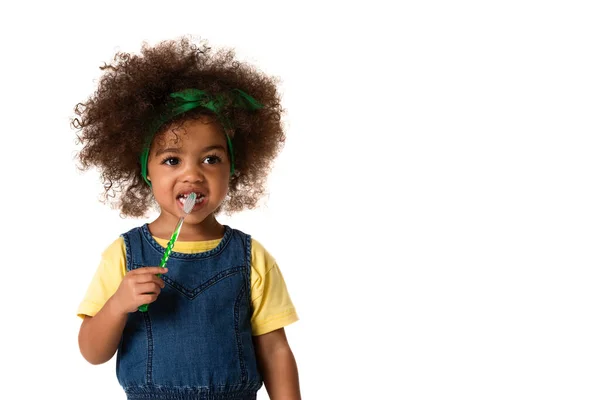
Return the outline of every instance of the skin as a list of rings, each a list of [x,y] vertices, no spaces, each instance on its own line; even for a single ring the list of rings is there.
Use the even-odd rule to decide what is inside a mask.
[[[214,212],[226,197],[229,183],[230,166],[225,135],[218,125],[206,119],[187,121],[180,129],[169,130],[163,135],[155,139],[151,147],[148,163],[149,180],[152,184],[153,194],[161,209],[159,217],[149,225],[150,231],[156,236],[166,239],[170,238],[173,228],[183,214],[180,202],[177,198],[181,193],[193,191],[200,192],[206,196],[201,209],[192,212],[186,217],[179,241],[201,241],[221,238],[224,232],[223,226],[216,220]]]
[[[169,130],[155,138],[151,147],[148,165],[148,177],[152,184],[153,194],[161,209],[159,217],[148,226],[154,236],[168,240],[183,211],[178,196],[182,193],[201,192],[205,197],[201,205],[186,217],[178,241],[199,241],[219,239],[223,236],[224,228],[216,219],[214,213],[227,195],[230,169],[226,138],[220,126],[206,118],[198,120],[190,120],[177,129]],[[85,359],[92,364],[101,364],[111,359],[116,353],[127,318],[128,313],[133,312],[142,304],[150,304],[156,300],[165,284],[156,274],[165,274],[169,271],[158,267],[144,267],[128,272],[115,293],[94,317],[86,317],[81,326],[79,336],[80,351]],[[274,400],[300,400],[299,380],[296,362],[286,338],[285,332],[283,328],[254,338],[255,351],[269,397]]]

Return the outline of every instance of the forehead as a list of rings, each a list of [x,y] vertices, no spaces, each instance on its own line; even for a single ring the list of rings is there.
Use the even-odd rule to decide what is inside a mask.
[[[165,147],[204,147],[214,145],[222,145],[226,144],[225,134],[218,122],[211,118],[203,117],[199,119],[188,120],[182,123],[175,124],[169,127],[162,133],[155,137],[152,144],[152,149],[159,149]]]

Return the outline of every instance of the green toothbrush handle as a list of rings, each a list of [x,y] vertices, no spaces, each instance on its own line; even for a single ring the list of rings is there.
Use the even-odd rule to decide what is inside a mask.
[[[174,234],[168,244],[164,253],[161,261],[159,267],[164,268],[166,264],[178,235]],[[148,310],[148,304],[144,304],[137,308],[141,312],[147,312]],[[156,276],[160,277],[163,275],[159,274]],[[178,230],[176,233],[178,234]]]

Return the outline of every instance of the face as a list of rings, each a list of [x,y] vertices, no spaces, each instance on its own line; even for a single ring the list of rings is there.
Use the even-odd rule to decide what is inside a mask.
[[[159,220],[174,225],[183,214],[183,205],[187,196],[194,191],[197,195],[196,204],[185,220],[185,224],[196,224],[211,223],[213,214],[225,198],[228,189],[230,166],[225,135],[219,125],[204,117],[198,120],[189,120],[175,130],[169,129],[163,134],[153,139],[148,162],[148,176],[151,182],[154,196],[161,209]]]

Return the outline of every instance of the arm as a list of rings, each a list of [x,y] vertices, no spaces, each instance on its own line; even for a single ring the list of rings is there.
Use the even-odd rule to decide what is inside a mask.
[[[81,326],[79,334],[79,343],[80,351],[84,358],[92,364],[96,365],[104,363],[111,359],[115,353],[119,344],[123,330],[127,320],[127,313],[120,312],[114,305],[114,299],[112,296],[102,309],[93,317],[86,316]]]
[[[165,274],[169,269],[157,267],[142,267],[127,273],[114,295],[110,297],[100,311],[93,317],[86,316],[80,328],[79,339],[80,352],[86,360],[92,364],[101,364],[111,359],[117,350],[129,312],[136,312],[138,307],[143,304],[149,304],[155,301],[164,285],[164,281],[156,274]]]
[[[282,328],[266,334],[254,337],[254,341],[259,367],[261,371],[267,391],[271,400],[301,400],[297,366],[294,356],[288,344],[284,329]]]

